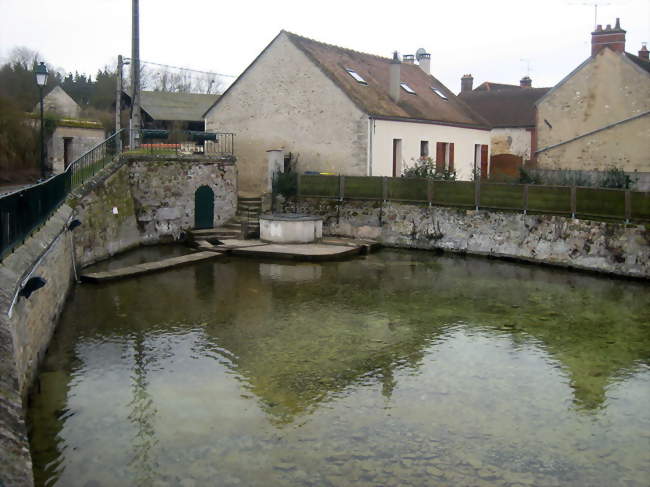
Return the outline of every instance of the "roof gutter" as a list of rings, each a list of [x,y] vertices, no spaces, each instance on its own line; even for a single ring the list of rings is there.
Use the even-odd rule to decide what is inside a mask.
[[[492,129],[489,127],[478,125],[449,122],[434,120],[421,119],[401,117],[376,115],[370,114],[369,117],[376,120],[396,121],[428,124],[437,125],[457,127],[462,128],[466,128],[478,130],[490,131]]]
[[[650,110],[642,113],[617,122],[609,124],[605,126],[600,128],[572,138],[568,140],[557,143],[537,150],[534,154],[538,154],[558,147],[575,141],[595,134],[626,123],[643,117],[649,115],[650,115]]]

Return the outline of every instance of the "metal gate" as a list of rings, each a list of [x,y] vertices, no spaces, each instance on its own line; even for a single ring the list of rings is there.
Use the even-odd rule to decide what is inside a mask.
[[[207,186],[200,186],[195,193],[195,229],[203,229],[212,228],[214,219],[214,194],[211,188]]]

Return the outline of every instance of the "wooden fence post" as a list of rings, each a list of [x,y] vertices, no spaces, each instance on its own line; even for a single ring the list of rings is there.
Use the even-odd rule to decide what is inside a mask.
[[[528,190],[529,186],[528,184],[524,184],[523,193],[523,207],[524,215],[528,214],[527,213],[528,207]]]
[[[382,181],[382,200],[384,201],[388,201],[388,178],[383,176]]]
[[[571,208],[571,215],[574,220],[575,216],[577,207],[576,194],[577,194],[576,187],[577,186],[573,185],[572,184],[570,192]]]
[[[345,194],[345,176],[343,175],[339,175],[339,201],[343,201]]]
[[[432,206],[433,196],[433,180],[429,178],[428,180],[427,178],[427,198],[429,206]]]
[[[479,211],[480,201],[480,176],[479,178],[475,178],[475,210]]]
[[[629,224],[631,217],[631,194],[629,189],[626,189],[625,192],[624,196],[625,200],[625,224]]]

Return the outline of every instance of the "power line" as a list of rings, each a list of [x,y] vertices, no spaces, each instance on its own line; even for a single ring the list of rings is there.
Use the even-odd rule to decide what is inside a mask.
[[[159,66],[174,69],[199,73],[224,77],[232,78],[236,78],[236,76],[227,74],[205,71],[199,70],[183,67],[176,66],[148,61],[140,60],[140,64],[147,64]],[[123,58],[126,60],[130,60],[130,58]]]

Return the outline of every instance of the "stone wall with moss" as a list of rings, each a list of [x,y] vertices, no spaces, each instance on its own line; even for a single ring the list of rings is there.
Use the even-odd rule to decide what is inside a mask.
[[[175,157],[152,156],[133,158],[129,163],[129,179],[136,217],[144,242],[178,240],[183,232],[194,227],[195,205],[194,196],[197,189],[202,186],[209,186],[214,194],[214,213],[213,226],[219,226],[235,216],[237,207],[237,170],[234,163],[221,160],[202,157]]]
[[[63,205],[17,249],[3,260],[0,269],[0,485],[13,486],[29,486],[33,484],[31,459],[23,409],[29,388],[35,376],[40,361],[45,354],[72,283],[71,237],[66,227],[73,211],[69,206]],[[19,295],[22,283],[33,277],[40,277],[47,283],[28,297]]]
[[[422,249],[433,249],[521,260],[630,277],[650,279],[650,226],[600,222],[545,215],[527,215],[511,212],[481,211],[391,203],[360,201],[339,201],[316,199],[300,199],[299,211],[324,216],[324,234],[357,238],[375,239],[387,246]],[[295,211],[295,202],[284,205],[287,211]]]
[[[0,487],[29,487],[33,485],[32,467],[24,413],[27,396],[40,362],[46,351],[73,281],[74,271],[72,255],[74,251],[76,267],[83,267],[133,247],[178,239],[184,230],[192,228],[194,223],[194,192],[199,186],[209,185],[215,193],[215,225],[224,222],[235,214],[237,201],[236,168],[233,163],[210,158],[158,157],[140,156],[134,159],[124,158],[108,166],[92,180],[75,190],[61,207],[17,249],[0,263]],[[47,283],[27,299],[18,295],[22,285],[32,276],[42,277]],[[82,224],[71,231],[67,226],[75,218]]]

